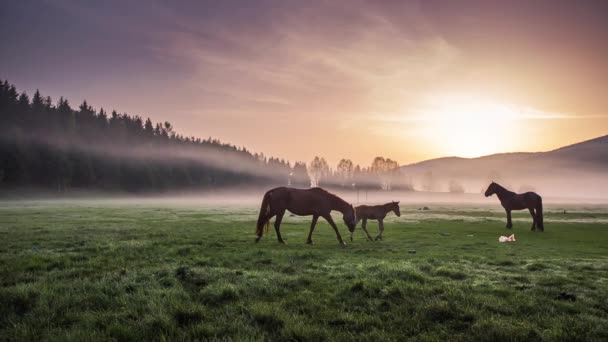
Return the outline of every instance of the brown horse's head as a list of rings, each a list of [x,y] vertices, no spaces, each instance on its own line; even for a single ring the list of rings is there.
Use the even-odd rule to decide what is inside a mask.
[[[401,214],[400,213],[399,201],[395,202],[396,201],[392,201],[390,209],[395,213],[396,216],[400,217]]]
[[[351,236],[354,231],[357,223],[356,211],[352,205],[350,205],[348,210],[343,214],[343,219],[348,228],[348,229],[351,233]]]
[[[485,196],[487,197],[491,196],[496,193],[496,189],[497,185],[496,183],[492,181],[492,183],[490,184],[485,192]]]

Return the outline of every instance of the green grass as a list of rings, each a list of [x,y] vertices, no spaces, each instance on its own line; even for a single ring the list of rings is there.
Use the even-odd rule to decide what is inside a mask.
[[[516,244],[497,243],[498,235],[511,233],[504,228],[504,215],[497,210],[440,208],[424,213],[404,206],[402,216],[387,221],[384,242],[366,242],[359,227],[354,242],[340,248],[330,227],[324,221],[316,227],[313,247],[305,244],[310,218],[286,217],[281,231],[288,244],[279,246],[273,232],[256,245],[253,241],[256,208],[191,208],[149,203],[144,205],[53,202],[1,202],[0,213],[0,340],[181,340],[185,339],[376,340],[402,339],[433,340],[608,340],[608,225],[602,222],[550,222],[554,219],[606,218],[606,211],[547,211],[546,233],[529,232],[530,221],[515,221]],[[575,302],[555,299],[562,291],[576,295]],[[377,227],[372,221],[369,232],[375,234]],[[343,236],[349,235],[340,221]],[[452,215],[457,219],[437,218]],[[525,218],[524,212],[514,217]]]

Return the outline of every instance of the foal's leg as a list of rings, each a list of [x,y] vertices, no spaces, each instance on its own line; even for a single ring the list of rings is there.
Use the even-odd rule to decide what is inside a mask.
[[[382,235],[384,230],[383,219],[379,219],[378,221],[379,229],[379,233],[377,237],[376,236],[376,240],[382,240]]]
[[[333,228],[337,236],[338,242],[339,240],[340,245],[344,246],[346,245],[341,236],[335,223],[332,218],[330,214],[326,214],[328,215],[323,216]]]
[[[536,227],[537,223],[536,214],[535,216],[534,210],[531,206],[530,208],[528,208],[533,220],[532,227],[531,225],[531,230],[534,231]]]
[[[312,234],[313,232],[319,216],[318,215],[314,215],[312,221],[310,229],[306,243],[309,244],[313,244],[312,238]]]
[[[373,241],[373,239],[366,228],[367,218],[363,218],[362,221],[362,228],[366,234],[369,241]]]
[[[506,210],[507,216],[507,223],[506,228],[511,229],[512,227],[512,223],[511,210]]]
[[[282,211],[278,213],[277,213],[274,225],[277,236],[278,242],[284,244],[286,244],[285,243],[281,236],[280,231],[280,225],[282,221],[282,219],[285,213],[285,210]]]

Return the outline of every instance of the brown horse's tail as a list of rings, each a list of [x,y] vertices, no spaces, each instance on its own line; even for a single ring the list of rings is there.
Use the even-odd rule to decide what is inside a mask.
[[[258,219],[256,229],[256,243],[261,237],[264,229],[264,224],[266,229],[265,230],[267,234],[269,230],[269,221],[268,216],[270,212],[270,203],[271,195],[272,191],[268,191],[264,196],[262,202]]]
[[[542,196],[538,196],[538,201],[535,209],[536,209],[537,223],[538,229],[539,227],[541,231],[544,231],[543,214]]]

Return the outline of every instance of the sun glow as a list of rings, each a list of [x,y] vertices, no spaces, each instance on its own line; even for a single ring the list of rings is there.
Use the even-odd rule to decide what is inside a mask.
[[[441,154],[465,157],[475,157],[483,155],[506,151],[514,147],[512,134],[517,125],[517,119],[521,116],[520,111],[513,107],[482,99],[472,97],[454,96],[434,98],[430,107],[421,114],[420,118],[426,123],[425,130]]]

